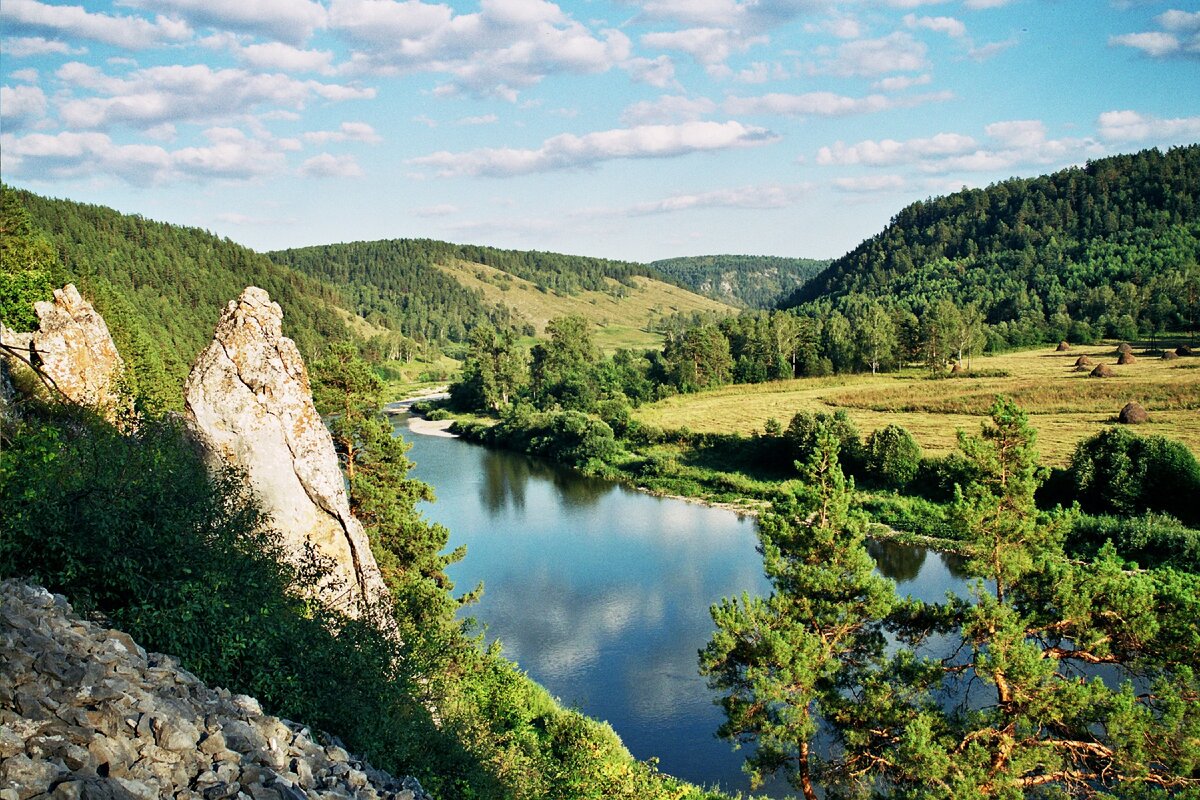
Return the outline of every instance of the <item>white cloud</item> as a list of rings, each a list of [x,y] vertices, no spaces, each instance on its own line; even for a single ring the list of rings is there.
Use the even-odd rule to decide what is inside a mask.
[[[15,175],[31,175],[63,178],[100,175],[111,175],[137,185],[155,184],[190,179],[220,179],[243,180],[280,172],[285,167],[285,157],[261,141],[249,138],[236,129],[215,128],[206,131],[207,145],[170,151],[158,145],[132,144],[117,144],[106,134],[94,132],[79,133],[35,134],[19,137],[7,133],[0,137],[0,143],[5,153],[5,169]]]
[[[651,124],[667,124],[676,122],[697,120],[716,111],[718,106],[712,100],[702,97],[693,98],[682,95],[665,95],[653,100],[634,103],[625,109],[621,117],[622,124],[633,126]]]
[[[638,4],[641,8],[640,18],[651,20],[669,20],[691,27],[722,27],[754,32],[766,31],[784,24],[803,15],[827,10],[829,6],[828,0],[639,0]]]
[[[888,139],[878,141],[866,140],[849,146],[840,141],[831,146],[820,148],[817,155],[817,163],[823,165],[865,165],[876,166],[909,163],[931,156],[944,156],[968,152],[976,146],[976,142],[972,137],[951,133],[940,133],[932,137],[912,139],[904,142]]]
[[[722,28],[691,28],[676,31],[645,33],[640,39],[643,46],[650,48],[676,50],[686,53],[699,63],[708,66],[722,64],[734,53],[744,52],[752,46],[766,42],[768,38],[761,36],[746,36],[738,31]]]
[[[621,65],[629,74],[634,81],[647,84],[659,88],[666,88],[675,84],[675,67],[671,58],[666,55],[661,55],[653,59],[643,58],[636,58],[630,59]]]
[[[455,124],[462,126],[475,126],[495,124],[500,118],[495,114],[478,115],[463,117],[457,120]]]
[[[778,141],[778,136],[765,129],[745,126],[735,120],[723,123],[698,121],[671,125],[650,125],[596,132],[581,136],[562,134],[546,140],[537,149],[484,148],[458,153],[443,151],[412,159],[406,163],[435,169],[441,176],[483,176],[500,177],[569,169],[576,169],[615,159],[673,157],[692,153],[762,145]]]
[[[787,77],[786,71],[778,64],[763,62],[754,62],[747,68],[741,70],[733,77],[736,82],[747,84],[760,84],[772,80],[781,80]]]
[[[39,73],[37,69],[30,68],[11,71],[11,76],[14,80],[18,80],[27,83],[37,83],[39,79]]]
[[[622,216],[640,216],[675,212],[701,208],[770,209],[787,207],[793,204],[808,187],[770,184],[746,186],[695,193],[680,193],[661,199],[633,205],[615,212]]]
[[[729,114],[775,114],[795,116],[822,116],[831,117],[878,112],[896,108],[911,107],[931,102],[941,102],[954,98],[951,92],[941,92],[905,97],[896,97],[879,94],[874,94],[861,97],[850,97],[828,92],[812,92],[803,94],[789,94],[775,93],[754,97],[731,96],[726,98],[724,108]]]
[[[915,86],[927,85],[932,82],[932,76],[928,73],[915,76],[893,76],[876,81],[872,85],[873,88],[888,92],[902,91]]]
[[[911,163],[924,173],[941,173],[1006,170],[1021,164],[1045,165],[1070,163],[1075,160],[1101,155],[1105,151],[1095,140],[1088,138],[1049,139],[1043,122],[1036,120],[997,121],[984,127],[988,142],[982,144],[970,136],[956,133],[940,133],[931,137],[906,140],[865,140],[849,146],[841,141],[818,150],[816,162],[826,166],[894,166]]]
[[[927,46],[906,32],[898,31],[884,37],[852,41],[838,46],[834,57],[824,62],[817,70],[843,76],[858,76],[871,77],[891,72],[920,71],[927,69],[929,65],[926,58]]]
[[[371,125],[363,122],[343,122],[337,131],[312,131],[302,134],[305,141],[316,143],[350,141],[374,144],[381,142],[382,138]]]
[[[438,204],[436,205],[418,208],[413,211],[416,216],[429,218],[430,217],[439,217],[450,216],[459,213],[460,209],[456,206],[451,204]]]
[[[902,176],[891,174],[854,177],[848,177],[838,178],[833,181],[834,186],[841,191],[856,193],[874,193],[905,190],[909,183]]]
[[[430,129],[438,127],[438,121],[425,115],[417,115],[412,118],[412,120]]]
[[[1109,45],[1131,47],[1140,51],[1152,58],[1177,58],[1200,59],[1200,12],[1189,12],[1176,9],[1171,9],[1155,17],[1155,21],[1162,30],[1156,31],[1138,32],[1112,36],[1109,40]]]
[[[826,32],[837,38],[844,39],[859,39],[863,34],[863,29],[861,24],[856,18],[848,16],[834,16],[816,23],[809,23],[805,25],[805,31],[812,33]]]
[[[1158,139],[1161,143],[1172,143],[1194,141],[1200,137],[1200,116],[1164,119],[1149,115],[1144,115],[1131,110],[1105,112],[1099,115],[1098,124],[1099,135],[1107,141],[1120,142],[1145,142]]]
[[[0,88],[0,107],[3,111],[3,126],[9,130],[19,130],[27,127],[44,117],[47,109],[47,103],[45,95],[41,89],[35,86],[20,86],[12,87],[5,85]]]
[[[429,72],[450,74],[450,82],[440,89],[442,95],[461,92],[515,100],[519,90],[535,85],[548,75],[560,73],[581,74],[602,73],[630,59],[631,44],[627,36],[618,30],[604,30],[597,33],[571,18],[556,5],[542,0],[482,0],[479,13],[456,15],[451,7],[412,0],[333,0],[329,8],[330,28],[356,48],[346,70],[387,73]]]
[[[1020,42],[1015,36],[1008,39],[994,42],[992,42],[977,46],[972,46],[968,52],[968,57],[974,61],[981,62],[988,60],[1018,44]]]
[[[943,33],[953,38],[960,38],[966,35],[966,27],[961,21],[953,17],[944,16],[934,17],[918,17],[913,14],[908,14],[902,19],[908,28],[922,28],[933,31]]]
[[[258,69],[271,70],[280,70],[288,72],[316,72],[331,74],[334,55],[331,51],[298,48],[278,42],[272,42],[238,47],[234,52],[243,63]]]
[[[121,4],[160,12],[173,12],[197,25],[258,35],[296,44],[302,43],[310,37],[315,29],[325,26],[326,13],[322,4],[309,0],[183,0],[121,0]]]
[[[87,52],[85,48],[73,48],[65,42],[34,36],[36,37],[16,37],[6,38],[0,41],[0,52],[15,58],[56,54],[79,55]]]
[[[191,38],[191,31],[185,22],[159,15],[153,22],[140,17],[120,16],[89,12],[81,6],[51,5],[32,0],[6,0],[0,7],[0,17],[10,32],[52,31],[59,34],[92,40],[129,49],[144,49]]]
[[[1013,0],[965,0],[964,7],[975,10],[998,8],[1008,5]]]
[[[335,178],[362,177],[363,172],[352,155],[335,156],[328,153],[323,153],[307,160],[302,163],[299,170],[300,174],[308,177]]]
[[[110,76],[93,67],[72,62],[59,69],[57,75],[63,82],[102,95],[63,101],[58,110],[67,127],[78,129],[104,128],[116,124],[148,127],[165,122],[216,120],[247,113],[264,106],[283,106],[299,110],[314,98],[335,101],[373,98],[376,90],[308,80],[300,81],[281,74],[258,74],[239,69],[213,69],[205,65],[152,67],[135,71],[122,78]]]

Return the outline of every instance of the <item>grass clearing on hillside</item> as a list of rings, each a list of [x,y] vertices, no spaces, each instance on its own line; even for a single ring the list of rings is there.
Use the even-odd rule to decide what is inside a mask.
[[[1121,407],[1132,400],[1140,403],[1150,412],[1151,422],[1137,427],[1138,433],[1163,435],[1182,442],[1200,454],[1200,357],[1165,360],[1138,352],[1136,364],[1116,366],[1115,345],[1077,346],[1061,354],[1048,347],[973,359],[973,370],[1002,371],[1008,376],[933,380],[926,369],[910,369],[899,373],[844,375],[760,384],[728,386],[711,392],[673,397],[637,410],[635,416],[640,422],[670,429],[747,434],[763,430],[770,417],[785,425],[796,412],[846,410],[864,436],[889,424],[900,424],[911,432],[928,455],[943,455],[955,449],[957,428],[976,434],[997,394],[1009,395],[1028,412],[1038,433],[1038,448],[1045,464],[1065,465],[1078,442],[1114,422]],[[1114,367],[1117,376],[1100,380],[1074,370],[1074,362],[1081,354]]]
[[[647,329],[652,322],[677,313],[710,312],[736,315],[737,309],[664,282],[638,276],[632,278],[637,288],[623,286],[614,280],[610,280],[614,294],[584,290],[576,295],[565,295],[538,288],[534,283],[489,266],[459,261],[437,267],[468,288],[481,291],[487,303],[504,305],[517,311],[520,317],[536,326],[539,337],[543,336],[548,320],[570,314],[579,314],[594,324],[593,334],[596,344],[604,351],[611,352],[621,348],[638,349],[661,347],[663,336]]]

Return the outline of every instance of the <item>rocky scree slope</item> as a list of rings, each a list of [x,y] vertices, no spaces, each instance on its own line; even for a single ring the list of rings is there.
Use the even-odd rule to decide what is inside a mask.
[[[256,699],[205,686],[168,656],[146,652],[127,635],[78,618],[63,597],[10,579],[0,584],[0,788],[0,800],[103,798],[111,800],[220,800],[314,800],[318,798],[354,798],[392,800],[430,800],[414,778],[395,778],[350,755],[334,738],[321,745],[307,728],[263,713]]]

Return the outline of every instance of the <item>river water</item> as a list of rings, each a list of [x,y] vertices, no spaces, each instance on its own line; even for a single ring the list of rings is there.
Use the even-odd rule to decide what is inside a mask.
[[[468,556],[448,570],[460,593],[483,581],[485,594],[469,613],[487,626],[487,640],[500,639],[505,653],[564,703],[610,723],[636,758],[659,757],[661,771],[696,783],[746,791],[750,784],[740,769],[745,754],[713,735],[724,717],[697,670],[697,655],[714,629],[707,609],[726,595],[767,592],[752,518],[680,500],[654,497],[611,482],[589,478],[524,455],[489,449],[457,439],[412,434],[400,417],[396,427],[412,445],[413,476],[432,485],[438,500],[421,508],[428,518],[449,528],[451,548],[466,543]],[[900,592],[935,602],[965,587],[952,558],[930,550],[886,543],[871,544],[880,571],[898,582]],[[764,788],[773,797],[788,794],[787,786],[780,781]]]

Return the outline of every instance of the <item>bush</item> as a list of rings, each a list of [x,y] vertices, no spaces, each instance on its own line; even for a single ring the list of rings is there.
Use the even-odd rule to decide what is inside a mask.
[[[920,465],[921,455],[920,447],[910,433],[901,426],[892,424],[873,432],[869,438],[866,446],[865,465],[866,476],[880,485],[903,490],[915,476]]]
[[[953,453],[941,458],[926,457],[920,460],[914,479],[910,484],[910,490],[921,497],[934,502],[949,502],[954,499],[956,486],[965,486],[978,478],[977,469],[959,453]]]
[[[1184,444],[1159,436],[1140,437],[1125,428],[1113,427],[1080,443],[1072,457],[1070,467],[1076,498],[1084,509],[1093,513],[1132,516],[1147,512],[1167,513],[1190,525],[1200,525],[1200,508],[1195,500],[1200,496],[1200,464]]]
[[[790,449],[790,453],[795,461],[804,462],[808,460],[815,450],[818,431],[824,427],[831,430],[839,441],[839,460],[845,472],[856,475],[861,475],[864,452],[860,434],[844,410],[839,409],[832,415],[821,412],[815,413],[805,411],[799,412],[793,416],[784,435]]]
[[[1190,572],[1200,572],[1200,530],[1188,527],[1171,517],[1158,514],[1146,514],[1132,518],[1080,515],[1067,536],[1066,546],[1069,551],[1082,558],[1093,558],[1105,542],[1111,541],[1122,558],[1134,561],[1144,568],[1167,566]]]

